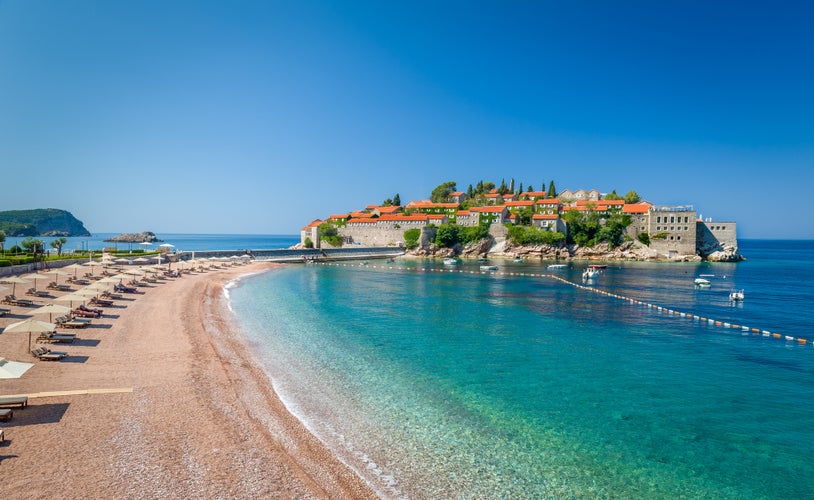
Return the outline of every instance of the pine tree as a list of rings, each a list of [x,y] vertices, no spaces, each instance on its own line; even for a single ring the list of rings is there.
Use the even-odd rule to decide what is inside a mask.
[[[473,185],[471,184],[469,184],[467,192],[467,196],[470,200],[471,199],[474,197],[474,192]]]
[[[401,205],[400,196],[398,193],[394,196],[393,201],[393,205],[395,206],[399,206]]]
[[[558,194],[555,187],[554,181],[552,180],[549,185],[547,196],[550,198],[556,198],[557,194]]]
[[[518,194],[522,194],[524,192],[523,190],[523,186],[522,181],[519,186]]]
[[[513,178],[511,178],[509,188],[509,192],[513,194],[515,193],[515,179]]]

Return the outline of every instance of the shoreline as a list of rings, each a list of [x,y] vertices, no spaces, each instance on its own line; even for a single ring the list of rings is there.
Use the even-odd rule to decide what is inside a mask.
[[[245,344],[224,293],[226,284],[276,267],[265,262],[193,274],[147,287],[145,294],[106,309],[104,315],[87,328],[72,330],[79,339],[73,344],[53,344],[48,347],[69,352],[70,357],[58,362],[37,361],[27,351],[27,334],[0,334],[0,355],[15,361],[33,362],[35,366],[18,379],[0,379],[0,395],[31,394],[27,409],[14,409],[13,419],[1,424],[7,440],[0,448],[0,466],[4,473],[4,493],[7,498],[163,497],[322,498],[377,498],[370,486],[326,447],[285,406]],[[25,308],[13,306],[12,317],[0,317],[0,327],[24,319]],[[34,299],[40,306],[52,299]]]

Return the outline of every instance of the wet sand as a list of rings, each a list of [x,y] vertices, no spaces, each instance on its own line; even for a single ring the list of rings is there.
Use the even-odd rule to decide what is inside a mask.
[[[0,355],[10,360],[36,363],[21,379],[0,379],[0,395],[29,394],[29,407],[15,410],[12,421],[0,423],[7,436],[0,450],[3,498],[169,498],[376,498],[366,483],[341,462],[284,407],[263,371],[256,364],[241,340],[223,294],[223,284],[243,274],[267,270],[271,264],[253,264],[187,275],[143,288],[144,294],[127,295],[85,329],[68,330],[79,337],[73,344],[49,344],[50,348],[69,352],[69,357],[59,362],[39,361],[29,354],[27,333],[0,333]],[[0,327],[23,319],[35,308],[1,305],[12,310],[12,315],[0,319]],[[44,305],[65,292],[53,292],[51,299],[24,296],[25,285],[17,285],[16,295]]]

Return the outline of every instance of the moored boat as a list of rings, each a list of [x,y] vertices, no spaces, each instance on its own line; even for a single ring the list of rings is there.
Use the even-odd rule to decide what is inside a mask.
[[[481,271],[495,271],[499,268],[497,266],[493,265],[481,265],[480,268]]]
[[[561,270],[568,269],[569,266],[565,264],[551,264],[547,266],[547,269],[556,270]]]
[[[732,290],[729,295],[730,301],[736,302],[739,301],[743,301],[744,299],[744,290],[740,289],[742,290]]]
[[[709,287],[711,286],[711,282],[704,278],[699,278],[701,277],[694,279],[694,282],[695,286],[700,287],[705,287],[703,288]]]
[[[443,264],[449,266],[453,266],[457,265],[458,262],[457,259],[449,257],[443,259]]]

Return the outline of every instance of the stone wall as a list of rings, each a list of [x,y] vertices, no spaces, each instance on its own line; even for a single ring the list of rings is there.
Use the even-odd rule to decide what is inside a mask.
[[[713,222],[708,220],[706,221],[698,221],[696,224],[698,237],[697,238],[697,250],[698,254],[705,258],[717,252],[738,255],[737,228],[736,222]]]
[[[372,247],[404,246],[404,232],[413,227],[389,228],[383,228],[371,223],[370,227],[357,226],[353,227],[348,226],[339,229],[339,234],[354,244]]]

